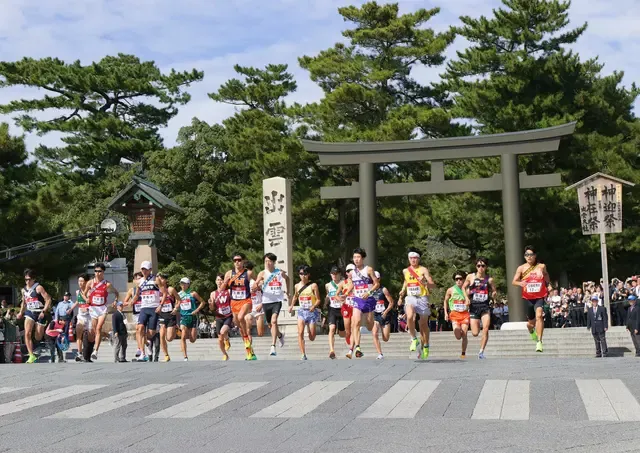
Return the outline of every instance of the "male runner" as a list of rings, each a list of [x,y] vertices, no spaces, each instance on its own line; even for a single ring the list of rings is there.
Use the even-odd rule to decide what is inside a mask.
[[[262,337],[264,334],[264,321],[265,315],[262,303],[263,296],[261,288],[257,288],[256,281],[252,279],[250,282],[250,286],[252,307],[251,312],[245,316],[245,322],[249,330],[251,329],[254,322],[255,322],[258,337]],[[253,272],[254,268],[254,264],[250,261],[248,261],[244,264],[246,269]]]
[[[430,314],[429,301],[428,297],[429,293],[429,289],[435,288],[436,286],[427,268],[420,264],[420,254],[417,250],[412,248],[408,254],[409,266],[403,270],[403,285],[399,297],[399,305],[402,305],[404,299],[407,324],[412,340],[410,347],[410,351],[414,351],[418,350],[417,355],[418,359],[424,359],[428,358],[429,352],[429,333],[428,319]],[[420,316],[418,320],[422,347],[418,348],[419,344],[415,329],[416,313]]]
[[[354,266],[350,277],[354,303],[351,324],[351,342],[346,357],[351,359],[354,351],[357,359],[363,356],[360,346],[360,325],[363,318],[363,314],[366,315],[365,319],[368,330],[372,330],[374,326],[374,313],[376,302],[372,295],[379,287],[380,284],[378,279],[375,275],[375,270],[370,266],[363,265],[366,257],[365,249],[357,248],[353,252],[353,260]]]
[[[20,319],[25,315],[25,331],[24,336],[29,356],[26,363],[33,363],[37,361],[37,357],[34,353],[34,348],[32,335],[35,333],[35,338],[38,343],[43,338],[48,321],[47,317],[50,311],[51,305],[51,298],[44,288],[35,279],[35,272],[30,269],[24,270],[25,286],[22,290],[22,306],[16,318]]]
[[[71,310],[75,310],[76,306],[78,307],[76,318],[76,331],[77,353],[75,359],[76,362],[84,362],[83,350],[85,350],[84,343],[85,343],[84,336],[86,332],[87,337],[86,342],[94,342],[93,337],[91,317],[89,310],[90,305],[86,300],[83,295],[85,291],[88,277],[85,273],[78,276],[78,290],[76,290],[76,301]]]
[[[139,281],[139,289],[141,301],[141,308],[136,327],[136,337],[138,345],[137,358],[143,355],[142,361],[146,362],[150,360],[145,348],[146,340],[152,341],[157,330],[159,317],[155,310],[160,306],[161,292],[156,277],[152,272],[152,263],[144,260],[141,264],[141,272],[143,276]]]
[[[374,345],[378,353],[377,359],[381,360],[384,359],[380,342],[378,337],[378,333],[381,332],[383,341],[388,342],[390,338],[391,326],[389,315],[394,306],[394,301],[387,288],[382,286],[373,294],[376,301],[376,305],[374,311],[374,319],[375,323],[372,332]],[[375,271],[375,276],[380,280],[380,275],[378,271]]]
[[[198,319],[197,314],[203,310],[205,302],[198,293],[190,289],[191,280],[184,276],[180,281],[181,290],[179,293],[179,307],[181,318],[180,317],[181,339],[181,347],[184,357],[184,361],[188,361],[187,346],[187,337],[191,343],[195,343],[197,336]],[[178,307],[172,312],[176,316]]]
[[[355,264],[349,263],[345,270],[346,278],[339,285],[337,291],[337,296],[342,303],[341,312],[345,328],[345,341],[349,349],[351,345],[351,320],[353,313],[354,299],[353,290],[352,273],[355,268]]]
[[[491,321],[491,311],[489,303],[489,299],[496,300],[496,296],[497,292],[493,278],[486,274],[486,270],[488,266],[488,259],[484,257],[478,257],[476,261],[476,272],[468,274],[463,285],[463,292],[467,293],[470,300],[470,306],[469,310],[472,335],[476,338],[480,331],[480,322],[482,322],[482,335],[478,357],[480,359],[485,359],[484,350],[488,341],[490,323]]]
[[[321,301],[317,284],[310,282],[310,267],[307,265],[302,265],[298,267],[300,282],[294,286],[295,293],[290,303],[289,312],[291,315],[296,301],[300,302],[297,315],[298,321],[298,342],[301,353],[301,360],[307,360],[305,345],[304,334],[305,326],[307,326],[309,340],[314,341],[316,337],[316,322],[319,321],[319,313],[316,309]]]
[[[108,281],[104,279],[104,273],[106,268],[103,263],[97,263],[94,267],[94,278],[86,285],[85,290],[84,297],[90,304],[89,310],[92,322],[92,330],[94,334],[94,342],[88,341],[87,355],[85,353],[85,360],[89,362],[93,360],[97,360],[97,356],[102,338],[102,330],[108,310],[107,305],[107,299],[109,291],[114,294],[114,306],[118,299],[119,294],[116,288]],[[89,359],[88,353],[93,350]]]
[[[215,313],[216,321],[216,331],[218,335],[218,341],[220,349],[223,354],[223,361],[230,360],[227,352],[230,348],[229,336],[229,332],[233,324],[233,316],[231,308],[231,299],[229,290],[221,290],[224,280],[224,274],[217,274],[216,283],[218,289],[210,294],[209,303],[210,310]]]
[[[341,311],[342,303],[338,297],[338,290],[342,282],[340,270],[337,266],[333,266],[330,271],[331,281],[325,285],[326,294],[327,294],[325,301],[325,309],[327,309],[328,315],[329,332],[328,336],[330,349],[329,358],[336,359],[335,350],[335,333],[337,329],[340,337],[345,337],[345,326]]]
[[[132,287],[128,291],[123,303],[124,306],[132,306],[132,316],[133,324],[137,327],[139,316],[141,309],[141,294],[139,286],[140,282],[144,275],[140,272],[133,273],[133,278]],[[141,354],[140,348],[138,349],[136,357],[133,361],[137,360]],[[136,333],[136,344],[137,342],[137,331]]]
[[[244,342],[247,360],[256,360],[257,358],[254,353],[250,336],[250,326],[246,326],[245,317],[252,309],[250,294],[250,282],[253,278],[253,272],[245,268],[244,264],[245,256],[241,253],[235,253],[233,256],[234,269],[227,272],[221,289],[230,289],[231,295],[231,306],[234,319],[234,323],[240,330]]]
[[[159,284],[161,293],[161,299],[160,304],[156,311],[159,316],[159,323],[160,331],[159,333],[160,345],[165,356],[163,362],[169,362],[170,358],[168,350],[168,342],[174,341],[176,334],[177,316],[172,312],[177,308],[176,301],[180,300],[180,296],[175,288],[168,285],[168,275],[164,273],[158,273],[156,279]]]
[[[467,334],[470,322],[469,306],[470,304],[468,297],[462,288],[467,276],[463,271],[453,273],[454,286],[446,290],[443,303],[445,314],[445,320],[451,322],[456,340],[462,340],[462,349],[460,358],[465,360],[468,341]]]
[[[527,326],[531,337],[536,343],[536,352],[543,352],[543,346],[542,339],[544,328],[544,301],[549,292],[552,288],[550,282],[550,278],[545,264],[537,262],[537,255],[534,246],[526,246],[524,255],[526,263],[518,267],[514,276],[512,284],[522,288],[522,296],[528,305],[528,312],[527,314],[528,322]]]
[[[276,268],[277,256],[272,253],[266,253],[263,258],[265,269],[259,273],[256,279],[256,287],[262,289],[262,308],[265,314],[266,321],[271,330],[272,343],[270,352],[270,356],[276,356],[276,338],[279,339],[279,346],[284,347],[284,333],[279,332],[278,323],[278,317],[285,297],[290,299],[290,282],[289,277],[285,271]]]

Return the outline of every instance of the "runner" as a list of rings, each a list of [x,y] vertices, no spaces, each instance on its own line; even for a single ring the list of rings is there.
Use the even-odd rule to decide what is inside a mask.
[[[218,337],[218,341],[220,349],[223,354],[223,361],[230,360],[227,351],[230,349],[229,332],[233,324],[233,317],[231,307],[231,300],[229,290],[221,290],[224,280],[224,274],[218,274],[216,280],[217,290],[212,292],[209,299],[210,309],[215,313],[216,321],[216,330]]]
[[[132,315],[133,323],[137,326],[139,315],[141,308],[141,300],[139,288],[140,279],[143,278],[143,274],[141,272],[137,272],[133,274],[133,278],[132,287],[128,291],[125,297],[123,305],[126,306],[132,306]],[[138,348],[137,358],[141,355],[141,351]],[[134,362],[137,359],[133,359]],[[136,337],[137,340],[137,334]]]
[[[351,347],[351,320],[353,313],[354,300],[353,291],[352,273],[356,266],[352,263],[347,265],[345,272],[346,278],[339,285],[337,292],[338,298],[342,301],[341,312],[345,330],[345,341],[349,349]]]
[[[93,341],[87,341],[88,345],[87,352],[84,359],[88,362],[96,360],[102,338],[102,330],[106,317],[108,309],[107,304],[108,293],[111,292],[115,295],[113,303],[117,302],[119,295],[118,290],[108,281],[104,279],[104,273],[106,268],[103,263],[98,263],[94,265],[94,278],[86,285],[85,290],[84,297],[90,304],[89,310],[92,321]],[[90,359],[87,354],[93,350]]]
[[[245,256],[241,253],[235,253],[233,256],[234,269],[227,272],[221,289],[230,288],[231,296],[231,306],[235,325],[239,328],[244,342],[246,355],[246,360],[256,360],[257,358],[254,353],[250,336],[250,326],[246,325],[245,318],[252,308],[250,294],[250,282],[253,278],[253,273],[245,268],[244,264]]]
[[[197,314],[205,307],[205,302],[198,293],[190,289],[191,280],[184,276],[180,281],[181,290],[179,293],[179,298],[180,304],[171,314],[176,315],[179,307],[180,313],[181,343],[181,347],[184,357],[184,361],[188,361],[187,346],[187,337],[191,343],[195,343],[197,336],[198,321]]]
[[[456,340],[462,340],[462,349],[460,358],[465,360],[468,341],[467,334],[470,322],[469,308],[470,302],[468,297],[462,288],[467,276],[463,271],[453,273],[454,285],[446,291],[443,304],[445,315],[445,320],[451,322]]]
[[[262,292],[262,308],[265,314],[265,318],[268,325],[271,330],[272,343],[270,351],[270,356],[276,356],[276,348],[275,350],[276,339],[279,339],[279,346],[284,347],[284,333],[279,332],[278,323],[278,318],[285,297],[290,299],[290,282],[289,277],[285,271],[276,268],[277,256],[272,253],[266,253],[263,258],[265,269],[258,274],[255,284],[257,288],[261,288]],[[283,284],[286,285],[286,290],[283,289]]]
[[[307,327],[309,340],[314,342],[316,335],[316,324],[319,320],[319,313],[316,309],[320,303],[320,299],[319,290],[317,284],[309,282],[310,276],[310,267],[307,265],[300,265],[298,269],[300,281],[294,288],[295,292],[293,297],[290,302],[289,313],[292,313],[296,301],[300,302],[297,315],[298,323],[298,343],[302,355],[300,360],[307,360],[304,336],[305,324]]]
[[[162,362],[169,362],[170,358],[168,350],[168,343],[174,340],[176,336],[177,317],[173,312],[177,307],[176,301],[181,299],[175,287],[168,286],[168,275],[164,273],[157,273],[157,279],[162,294],[160,304],[156,311],[159,316],[159,323],[160,331],[159,333],[160,345],[165,356]]]
[[[144,260],[141,264],[141,272],[143,276],[139,281],[139,290],[141,301],[141,307],[136,326],[136,336],[138,347],[135,358],[139,358],[142,354],[142,361],[146,362],[150,360],[145,347],[147,341],[151,344],[157,330],[159,317],[155,310],[160,306],[161,292],[156,277],[152,272],[152,263]]]
[[[261,289],[257,287],[256,280],[251,279],[250,284],[252,307],[251,312],[245,316],[245,323],[250,331],[255,321],[257,336],[261,338],[264,334],[264,323],[265,315],[262,303],[263,295]],[[248,261],[244,264],[246,269],[253,272],[255,265],[250,261]]]
[[[480,331],[480,322],[482,322],[482,335],[478,357],[480,359],[485,359],[484,350],[488,341],[490,322],[491,324],[491,309],[489,303],[489,299],[496,301],[496,288],[493,278],[486,274],[486,270],[488,266],[488,259],[484,257],[478,257],[476,261],[476,272],[467,275],[463,288],[463,292],[468,293],[468,298],[470,298],[470,305],[469,310],[472,335],[476,338]]]
[[[84,338],[85,333],[87,337],[86,342],[94,342],[92,327],[91,316],[89,312],[89,304],[83,296],[88,279],[87,274],[82,274],[78,276],[78,290],[76,290],[76,301],[72,308],[73,311],[77,306],[78,308],[76,319],[76,331],[77,353],[75,359],[76,362],[84,362],[85,360],[83,355],[85,339]]]
[[[34,347],[32,335],[34,335],[36,342],[41,341],[45,333],[45,328],[48,322],[48,317],[51,306],[51,298],[44,288],[35,279],[35,272],[30,269],[24,270],[25,286],[22,290],[22,296],[23,302],[16,318],[20,319],[25,315],[25,328],[24,337],[29,356],[26,363],[32,363],[36,362],[38,357],[34,353]]]
[[[338,296],[338,290],[342,282],[340,270],[337,266],[333,266],[330,272],[331,281],[325,285],[326,294],[327,294],[325,301],[325,309],[327,309],[328,315],[329,332],[328,336],[330,349],[329,358],[336,359],[335,350],[335,333],[337,329],[340,337],[345,337],[345,326],[341,311],[342,303]]]
[[[399,297],[399,305],[402,305],[404,299],[408,330],[412,338],[410,347],[410,351],[418,351],[417,354],[418,359],[424,359],[428,358],[429,352],[429,334],[428,319],[430,314],[429,301],[429,289],[435,288],[436,286],[427,268],[420,264],[420,254],[417,250],[412,248],[408,252],[409,266],[403,272],[403,285]],[[415,326],[416,314],[420,315],[418,321],[421,340],[417,339]]]
[[[378,333],[381,332],[383,341],[388,342],[390,338],[391,326],[389,314],[390,314],[394,306],[394,301],[387,288],[381,286],[380,288],[373,293],[376,303],[374,311],[374,319],[375,323],[372,332],[374,345],[378,353],[377,359],[381,360],[384,359],[380,342],[378,337]],[[378,271],[375,271],[375,276],[380,280],[380,275]]]
[[[543,345],[542,340],[544,328],[544,301],[549,292],[552,288],[550,282],[550,278],[545,264],[537,262],[537,255],[533,246],[526,246],[524,255],[526,263],[518,267],[513,279],[512,284],[522,288],[522,296],[528,305],[528,322],[527,326],[531,337],[536,343],[536,352],[543,352]]]
[[[355,349],[355,355],[358,359],[363,356],[360,346],[360,326],[364,313],[367,328],[371,331],[374,326],[374,313],[376,302],[372,295],[379,287],[379,281],[372,267],[364,265],[364,258],[366,258],[366,253],[364,249],[360,248],[356,248],[353,252],[353,258],[354,266],[350,277],[354,303],[351,324],[351,341],[346,357],[350,359]]]

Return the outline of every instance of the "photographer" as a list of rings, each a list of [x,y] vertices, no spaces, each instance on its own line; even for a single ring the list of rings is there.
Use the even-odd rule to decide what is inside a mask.
[[[18,340],[19,331],[17,325],[17,313],[13,306],[10,303],[5,309],[0,311],[0,322],[2,325],[2,331],[4,335],[4,349],[3,353],[4,363],[12,363],[13,357],[15,350],[15,344]]]

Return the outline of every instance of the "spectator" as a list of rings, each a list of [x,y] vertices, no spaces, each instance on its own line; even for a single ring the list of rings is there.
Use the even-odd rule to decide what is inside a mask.
[[[58,357],[58,361],[61,363],[67,362],[65,361],[63,352],[58,345],[57,340],[60,335],[65,333],[65,323],[61,321],[52,320],[48,326],[45,332],[45,341],[50,353],[50,363],[55,363],[56,356]]]
[[[129,362],[126,360],[127,338],[128,334],[127,329],[122,312],[123,308],[123,302],[119,300],[116,304],[116,310],[112,316],[112,326],[114,345],[114,363],[120,363]]]
[[[430,306],[429,325],[429,330],[434,332],[438,329],[437,328],[438,310],[436,309],[435,304],[431,304]]]
[[[65,292],[64,296],[62,301],[58,302],[55,310],[54,317],[54,321],[62,321],[67,322],[71,320],[73,315],[72,306],[73,308],[74,303],[70,300],[71,296],[70,292]]]
[[[636,306],[637,300],[637,296],[633,295],[629,295],[628,298],[629,303],[629,307],[626,320],[626,327],[630,334],[635,350],[635,356],[640,358],[640,307]]]
[[[508,304],[506,301],[502,301],[501,304],[502,304],[503,314],[503,321],[504,323],[509,322],[509,309]]]
[[[598,305],[599,300],[598,296],[594,294],[591,299],[592,303],[592,307],[588,311],[587,328],[590,329],[594,339],[596,350],[596,357],[606,357],[608,354],[608,350],[606,340],[606,332],[608,329],[608,315],[605,307]]]
[[[12,305],[8,304],[3,310],[0,310],[0,314],[3,326],[4,340],[4,363],[12,363],[13,357],[15,350],[15,344],[19,339],[19,329],[17,325],[17,314]]]

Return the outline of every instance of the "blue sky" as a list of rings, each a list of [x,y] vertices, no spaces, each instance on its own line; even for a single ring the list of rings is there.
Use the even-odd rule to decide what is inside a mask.
[[[173,144],[179,128],[189,123],[194,116],[209,122],[218,122],[233,113],[234,107],[215,103],[206,96],[233,75],[233,64],[262,66],[268,63],[288,63],[300,87],[291,99],[300,102],[315,101],[322,94],[297,65],[297,56],[314,55],[342,39],[340,33],[346,25],[336,11],[339,6],[364,3],[360,0],[48,0],[1,0],[0,29],[0,59],[7,61],[16,60],[25,56],[37,58],[51,56],[70,61],[80,59],[84,64],[118,52],[134,54],[145,60],[154,60],[161,68],[182,70],[196,68],[205,72],[205,81],[191,87],[192,99],[162,133],[168,146]],[[618,69],[625,71],[625,85],[640,80],[640,11],[637,0],[616,0],[614,9],[611,2],[603,0],[573,0],[570,17],[573,27],[588,21],[589,28],[574,49],[584,58],[599,56],[606,74]],[[421,8],[441,7],[441,13],[428,24],[437,30],[444,30],[450,25],[459,23],[459,15],[491,15],[491,9],[499,5],[497,0],[399,0],[401,11],[406,12]],[[0,89],[0,103],[31,94],[27,89]],[[424,68],[414,74],[421,81],[435,80],[441,68]],[[26,137],[30,150],[40,142],[51,144],[58,140],[53,136],[39,137],[33,135]],[[455,51],[465,47],[460,37],[446,53],[449,58],[455,57]],[[7,118],[0,117],[0,121],[11,121]]]

